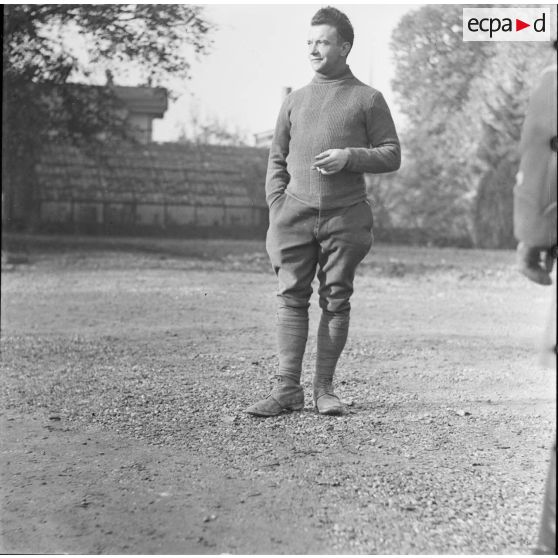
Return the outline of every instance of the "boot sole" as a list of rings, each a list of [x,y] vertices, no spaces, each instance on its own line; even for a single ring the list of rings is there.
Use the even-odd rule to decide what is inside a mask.
[[[324,411],[321,411],[316,407],[318,414],[329,416],[341,416],[345,414],[346,414],[346,412],[345,408],[335,408]]]
[[[299,411],[303,410],[304,406],[304,403],[300,403],[302,404],[292,405],[288,407],[284,407],[280,412],[276,413],[266,413],[255,411],[246,411],[246,413],[253,416],[264,417],[269,417],[278,416],[286,412]]]
[[[314,408],[317,413],[322,415],[333,416],[341,416],[347,414],[347,407],[343,404],[329,408],[330,409],[320,410],[318,405],[316,401],[314,401]]]

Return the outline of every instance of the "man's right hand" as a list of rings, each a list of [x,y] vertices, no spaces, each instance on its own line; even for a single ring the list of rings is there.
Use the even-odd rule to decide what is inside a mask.
[[[528,246],[521,242],[517,245],[517,261],[520,272],[532,281],[541,285],[551,285],[552,281],[550,275],[552,271],[554,263],[554,256],[551,249],[545,248]]]
[[[349,152],[343,149],[329,149],[317,155],[314,159],[314,163],[311,167],[312,170],[317,170],[325,175],[329,175],[338,173],[347,165],[349,158]]]

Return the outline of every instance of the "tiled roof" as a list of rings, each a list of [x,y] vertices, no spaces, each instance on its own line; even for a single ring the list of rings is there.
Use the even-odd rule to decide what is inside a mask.
[[[171,203],[203,206],[214,205],[266,207],[264,186],[268,152],[264,149],[245,147],[187,145],[172,143],[128,146],[108,150],[95,156],[89,156],[72,146],[51,145],[47,147],[37,167],[41,199],[51,201],[60,200],[133,201],[145,203]]]
[[[114,92],[119,99],[124,102],[127,107],[131,112],[151,115],[154,117],[162,118],[168,107],[167,91],[164,88],[142,87],[114,86]]]
[[[168,93],[166,89],[161,87],[135,86],[95,85],[69,82],[61,86],[53,83],[40,85],[40,89],[55,100],[60,97],[63,90],[71,92],[75,95],[89,95],[95,99],[95,94],[99,94],[103,92],[113,91],[117,99],[122,102],[131,113],[137,113],[149,115],[155,118],[162,118],[168,107]]]

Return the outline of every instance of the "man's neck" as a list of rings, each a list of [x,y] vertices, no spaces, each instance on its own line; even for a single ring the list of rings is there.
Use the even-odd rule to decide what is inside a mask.
[[[345,64],[345,65],[332,71],[327,74],[319,73],[321,72],[315,72],[314,81],[322,82],[333,81],[352,76],[349,65]]]

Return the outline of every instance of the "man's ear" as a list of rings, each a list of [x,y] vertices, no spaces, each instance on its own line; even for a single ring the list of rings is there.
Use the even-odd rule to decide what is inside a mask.
[[[341,54],[342,56],[347,57],[352,47],[352,45],[348,42],[344,42],[341,46]]]

